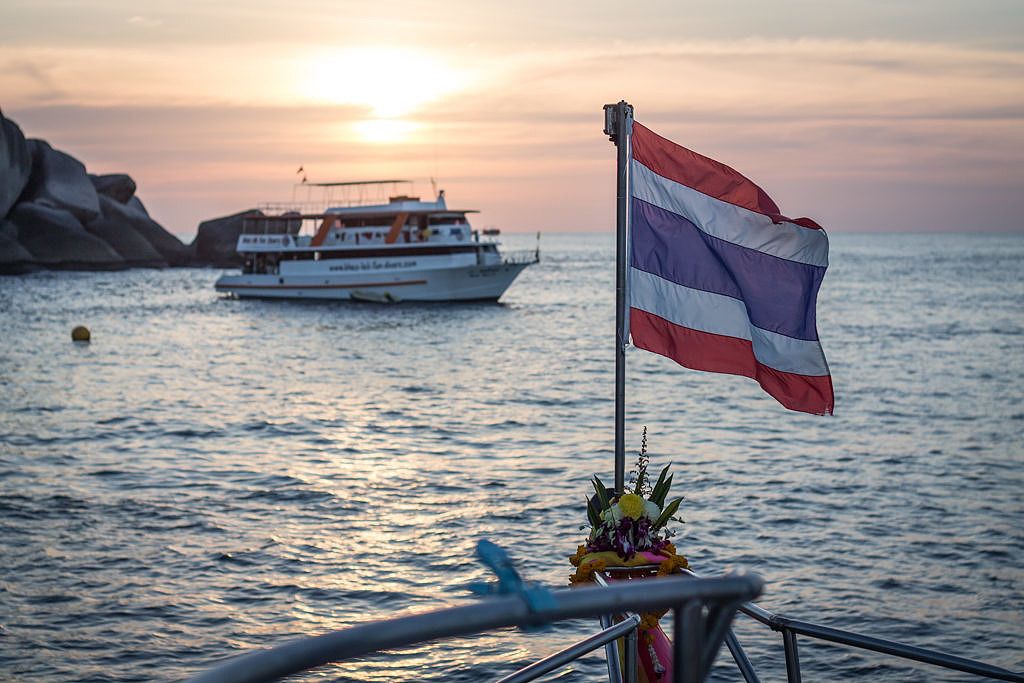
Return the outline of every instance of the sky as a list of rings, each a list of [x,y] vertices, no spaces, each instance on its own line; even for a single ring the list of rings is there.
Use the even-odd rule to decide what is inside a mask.
[[[602,105],[624,99],[634,105],[637,120],[679,143],[734,167],[762,186],[789,216],[810,216],[833,232],[946,231],[965,232],[1024,231],[1024,3],[1019,0],[760,0],[587,2],[458,0],[348,2],[336,0],[176,0],[4,0],[0,5],[0,108],[31,137],[39,137],[81,159],[92,173],[128,172],[153,217],[187,240],[200,221],[270,202],[291,200],[299,166],[311,182],[408,177],[422,196],[431,194],[430,177],[445,189],[450,207],[481,209],[475,225],[511,231],[611,231],[614,226],[615,149],[603,134]]]

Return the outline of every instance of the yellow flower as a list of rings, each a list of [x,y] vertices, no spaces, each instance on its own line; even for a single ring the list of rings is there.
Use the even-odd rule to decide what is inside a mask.
[[[643,516],[645,509],[643,498],[636,494],[630,493],[624,495],[619,499],[618,504],[623,516],[636,520]]]

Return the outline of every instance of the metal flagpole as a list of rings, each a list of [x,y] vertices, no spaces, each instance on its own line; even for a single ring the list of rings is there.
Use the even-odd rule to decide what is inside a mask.
[[[615,482],[614,487],[617,494],[625,491],[625,445],[624,424],[625,402],[625,347],[627,342],[625,300],[627,269],[627,235],[630,199],[629,182],[629,150],[632,125],[633,107],[624,101],[604,106],[605,120],[605,132],[617,147],[617,189],[616,212],[617,239],[616,244],[616,335],[615,390]]]

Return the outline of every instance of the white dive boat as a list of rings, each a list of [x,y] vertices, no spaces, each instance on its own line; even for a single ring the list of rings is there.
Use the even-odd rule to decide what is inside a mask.
[[[223,274],[214,285],[217,290],[239,297],[354,300],[382,302],[498,300],[522,270],[539,261],[539,250],[516,254],[501,254],[497,240],[484,238],[470,226],[466,215],[477,211],[448,209],[442,189],[434,201],[422,201],[417,197],[402,195],[386,197],[386,203],[353,202],[354,205],[330,207],[314,213],[294,211],[246,219],[236,247],[244,262],[241,274]],[[365,188],[408,181],[372,181],[340,183],[310,183],[309,187],[357,189],[362,197]]]

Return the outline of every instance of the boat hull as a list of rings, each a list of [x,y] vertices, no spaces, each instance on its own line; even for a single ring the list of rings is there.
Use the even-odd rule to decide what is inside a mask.
[[[528,263],[502,263],[427,270],[405,270],[400,273],[348,274],[252,274],[222,275],[215,284],[215,290],[241,298],[261,298],[376,301],[380,302],[419,301],[427,302],[498,300]]]

